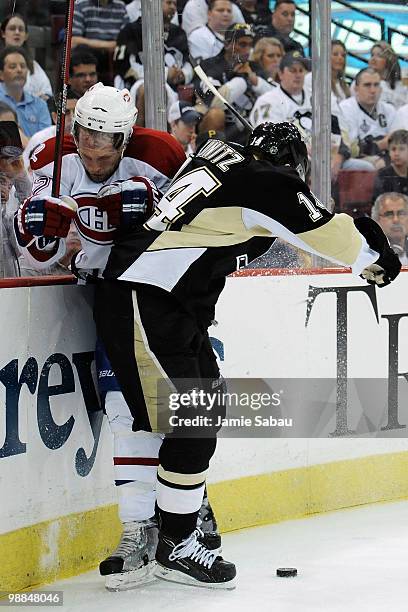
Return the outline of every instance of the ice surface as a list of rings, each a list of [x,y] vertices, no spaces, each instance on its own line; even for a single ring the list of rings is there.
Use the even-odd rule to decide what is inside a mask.
[[[64,590],[64,611],[105,612],[218,612],[263,611],[284,612],[406,612],[408,608],[408,501],[356,508],[294,521],[227,534],[223,538],[223,556],[236,563],[238,572],[237,587],[234,591],[220,591],[177,585],[158,580],[147,587],[117,593],[106,592],[97,570],[44,587]],[[276,568],[297,566],[298,574],[296,578],[276,578]]]

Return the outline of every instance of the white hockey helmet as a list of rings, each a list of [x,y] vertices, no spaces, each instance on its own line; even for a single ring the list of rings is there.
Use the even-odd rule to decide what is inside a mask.
[[[132,130],[137,118],[138,111],[127,89],[120,90],[116,88],[103,85],[100,81],[89,89],[78,101],[75,108],[72,129],[73,134],[76,124],[98,132],[111,133],[122,133],[124,138],[122,144],[126,145],[132,133]]]

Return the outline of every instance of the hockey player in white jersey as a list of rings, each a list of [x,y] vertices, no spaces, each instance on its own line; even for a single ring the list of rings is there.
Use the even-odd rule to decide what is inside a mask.
[[[31,157],[31,164],[34,174],[33,194],[21,206],[15,221],[16,236],[24,256],[38,269],[48,267],[65,253],[65,238],[73,218],[81,240],[82,248],[72,263],[73,272],[82,277],[101,277],[115,236],[144,221],[151,214],[159,189],[165,191],[171,179],[185,160],[184,150],[170,134],[133,126],[138,112],[127,91],[104,86],[99,83],[93,87],[78,101],[75,112],[72,136],[65,136],[62,162],[61,199],[51,197],[55,139],[50,139],[36,148]],[[162,436],[148,432],[132,432],[134,406],[129,408],[117,383],[110,375],[110,365],[105,363],[98,369],[109,376],[101,378],[101,395],[114,438],[114,466],[119,505],[119,513],[124,529],[120,544],[108,559],[101,563],[100,571],[106,578],[106,587],[115,590],[134,586],[152,579],[158,525],[152,518],[154,514],[156,473]],[[208,506],[206,502],[202,511],[208,515]]]

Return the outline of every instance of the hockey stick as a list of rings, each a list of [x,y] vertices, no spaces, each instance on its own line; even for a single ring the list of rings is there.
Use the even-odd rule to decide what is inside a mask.
[[[254,128],[222,95],[211,82],[200,65],[197,65],[193,68],[197,75],[201,80],[208,88],[234,115],[251,134]]]
[[[67,0],[67,7],[65,25],[65,40],[64,45],[60,79],[59,96],[57,107],[56,140],[53,174],[52,185],[52,197],[59,197],[60,190],[62,159],[65,123],[65,117],[67,97],[67,93],[69,74],[69,68],[71,53],[71,46],[72,30],[74,7],[75,0]]]

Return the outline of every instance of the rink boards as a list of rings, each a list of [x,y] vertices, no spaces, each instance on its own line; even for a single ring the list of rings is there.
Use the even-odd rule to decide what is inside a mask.
[[[92,289],[68,285],[1,287],[0,308],[4,327],[0,352],[0,591],[18,589],[71,575],[92,567],[115,545],[119,533],[111,461],[111,437],[99,406],[93,383],[93,356]],[[408,275],[404,272],[390,288],[375,292],[347,273],[334,270],[326,274],[284,274],[262,270],[229,278],[217,310],[218,325],[209,330],[224,376],[233,378],[334,378],[346,367],[350,377],[406,381],[401,374],[408,371],[407,327],[408,323]],[[258,438],[244,431],[242,439],[221,439],[209,473],[210,495],[223,531],[361,504],[408,497],[408,446],[405,427],[408,418],[394,393],[387,406],[397,404],[399,426],[381,430],[381,424],[393,421],[384,405],[377,409],[382,419],[360,438],[341,435],[328,438],[291,437],[291,432]],[[327,422],[327,432],[336,431],[336,413]],[[356,425],[351,414],[351,428]]]

